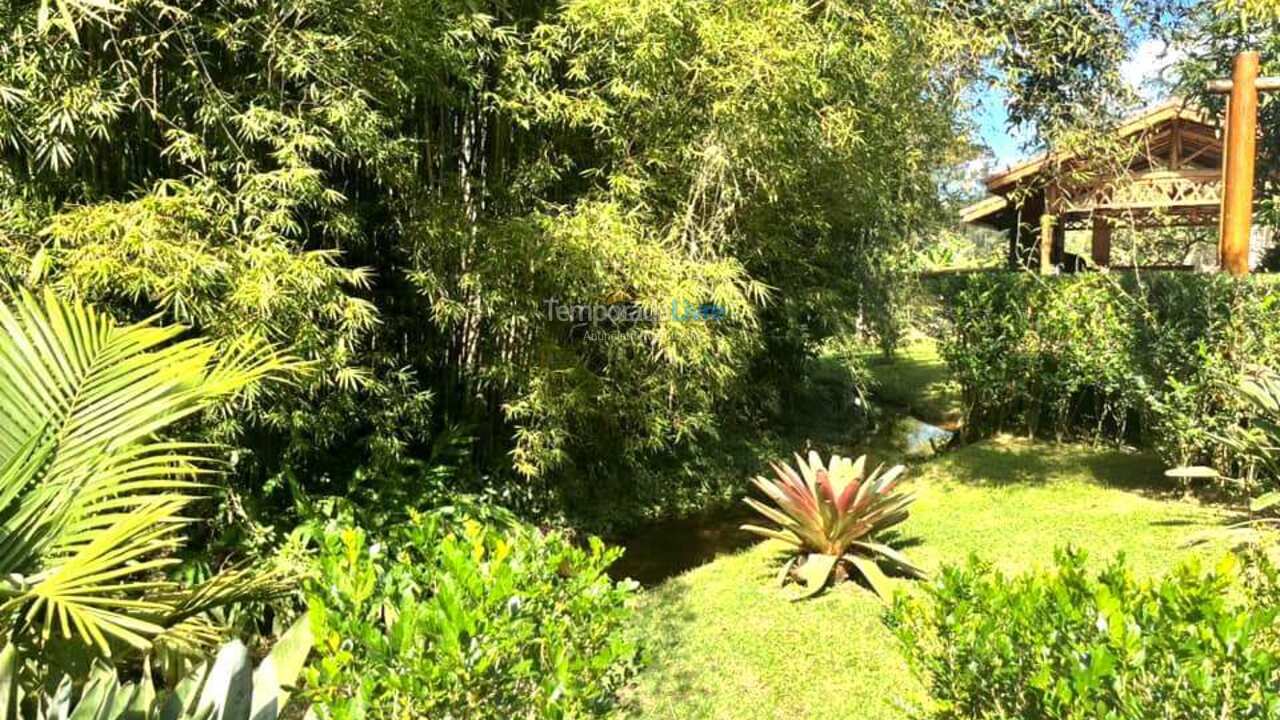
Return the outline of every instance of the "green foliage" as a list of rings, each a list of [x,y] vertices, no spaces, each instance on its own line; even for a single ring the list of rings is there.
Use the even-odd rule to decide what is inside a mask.
[[[1198,466],[1176,467],[1165,472],[1167,476],[1189,479],[1206,478],[1231,481],[1248,492],[1256,494],[1259,490],[1259,479],[1271,481],[1280,476],[1280,375],[1266,367],[1250,371],[1236,391],[1236,395],[1246,403],[1247,423],[1228,427],[1225,434],[1213,438],[1238,458],[1243,477],[1223,478],[1222,474],[1212,467]],[[1271,531],[1280,526],[1280,519],[1274,516],[1275,509],[1280,503],[1280,490],[1274,489],[1274,484],[1266,483],[1269,491],[1252,498],[1249,504],[1249,518],[1197,537],[1220,535],[1231,538],[1243,545],[1274,546],[1277,536]]]
[[[882,465],[867,475],[865,454],[854,461],[834,454],[825,465],[817,453],[811,451],[807,462],[797,454],[795,468],[775,462],[771,464],[777,478],[774,482],[757,476],[752,482],[774,503],[772,507],[751,498],[744,500],[748,505],[781,527],[773,529],[743,524],[742,529],[764,537],[780,540],[800,551],[802,557],[790,559],[780,575],[784,580],[794,566],[796,576],[805,584],[804,597],[812,596],[821,590],[838,568],[841,576],[853,572],[864,578],[877,594],[887,599],[891,593],[879,563],[885,563],[899,573],[921,577],[923,572],[898,551],[878,540],[876,536],[906,520],[913,494],[893,492],[906,469],[900,464],[884,472]]]
[[[136,319],[160,312],[228,346],[249,339],[291,344],[312,369],[297,385],[265,392],[256,402],[202,419],[207,437],[240,445],[229,497],[216,515],[221,539],[262,549],[321,497],[346,497],[367,508],[432,506],[456,490],[486,492],[531,514],[594,519],[618,496],[659,509],[669,497],[710,495],[696,462],[731,424],[763,426],[793,408],[822,341],[857,325],[891,348],[900,336],[910,252],[945,213],[937,190],[946,168],[965,158],[964,97],[992,66],[1013,96],[1016,119],[1058,130],[1110,106],[1124,39],[1118,13],[1096,1],[1040,2],[729,0],[437,0],[255,0],[179,7],[159,0],[41,0],[0,10],[0,271],[15,281],[43,282]],[[638,306],[659,316],[654,323],[590,323],[556,320],[546,304]],[[716,322],[678,322],[667,312],[673,303],[713,304],[728,316]],[[678,491],[663,492],[655,468],[680,482]]]
[[[323,531],[316,575],[306,586],[319,656],[304,672],[304,693],[320,718],[399,718],[405,716],[487,718],[553,718],[590,716],[608,708],[633,667],[637,654],[627,625],[633,586],[613,583],[603,571],[619,555],[593,538],[588,549],[576,548],[564,535],[523,526],[500,514],[474,519],[469,514],[445,511],[412,518],[379,542],[358,528],[332,526]]]
[[[1126,323],[1109,278],[1101,275],[1084,276],[1070,281],[1043,281],[1029,274],[992,273],[941,280],[947,287],[940,293],[950,324],[939,348],[962,392],[966,430],[971,436],[1010,426],[1038,430],[1043,423],[1059,434],[1086,428],[1098,433],[1109,428],[1122,436],[1130,412],[1141,397],[1128,354],[1133,345],[1132,330]]]
[[[1230,440],[1234,442],[1232,448],[1243,457],[1248,458],[1247,463],[1251,470],[1258,469],[1268,477],[1280,477],[1280,375],[1269,369],[1261,369],[1246,378],[1239,391],[1248,402],[1251,416],[1249,428],[1236,427]]]
[[[220,352],[213,343],[201,338],[179,339],[185,328],[150,323],[123,325],[82,303],[61,301],[49,290],[39,299],[26,292],[12,293],[0,307],[0,413],[5,419],[0,435],[0,623],[0,631],[24,656],[41,658],[42,665],[32,668],[34,683],[54,666],[82,674],[94,656],[117,658],[130,652],[197,655],[220,640],[221,629],[206,613],[212,608],[279,592],[280,577],[244,567],[231,569],[192,587],[165,579],[164,570],[178,562],[173,553],[184,544],[192,504],[208,491],[207,481],[226,467],[205,444],[164,439],[175,423],[250,392],[291,364],[263,344],[242,343]]]
[[[1029,274],[992,274],[939,280],[937,288],[952,323],[940,347],[962,392],[968,435],[978,436],[1000,429],[1029,430],[1038,434],[1148,441],[1169,465],[1209,464],[1228,476],[1243,476],[1257,466],[1256,459],[1225,441],[1256,414],[1238,392],[1247,364],[1271,361],[1280,345],[1280,323],[1275,322],[1276,285],[1263,277],[1239,282],[1217,275],[1161,274],[1119,277],[1101,274],[1048,280]],[[1277,478],[1259,478],[1268,485]]]
[[[1055,569],[1009,578],[972,557],[967,566],[945,568],[926,598],[902,599],[896,605],[890,618],[916,669],[928,683],[935,703],[930,717],[1038,720],[1052,718],[1268,718],[1280,713],[1280,649],[1273,631],[1280,605],[1248,606],[1234,598],[1230,589],[1237,572],[1237,561],[1228,556],[1216,571],[1202,574],[1196,564],[1182,566],[1160,581],[1136,581],[1120,557],[1095,576],[1087,570],[1083,551],[1058,551]]]
[[[1262,75],[1280,75],[1280,14],[1275,3],[1265,0],[1208,0],[1204,2],[1187,3],[1182,0],[1145,0],[1154,7],[1146,9],[1154,31],[1183,54],[1174,68],[1178,81],[1178,92],[1208,110],[1216,117],[1224,117],[1227,96],[1207,93],[1206,81],[1231,77],[1234,58],[1239,52],[1250,50],[1261,53]],[[1273,227],[1280,227],[1280,194],[1275,190],[1280,168],[1280,104],[1265,96],[1260,104],[1258,122],[1260,133],[1257,149],[1258,200],[1261,207],[1260,220]]]
[[[1041,141],[1055,143],[1082,126],[1104,124],[1131,101],[1120,78],[1120,67],[1128,57],[1128,40],[1125,29],[1126,13],[1132,9],[1125,3],[1114,4],[1096,0],[957,0],[940,4],[966,22],[973,30],[972,41],[990,46],[978,56],[988,56],[996,79],[1009,92],[1009,122],[1034,130]]]
[[[376,229],[370,218],[382,212],[370,190],[391,183],[407,158],[407,144],[387,135],[391,121],[377,105],[397,84],[388,66],[363,60],[382,53],[384,41],[366,31],[399,9],[334,2],[252,3],[184,8],[151,1],[125,1],[108,13],[81,13],[96,3],[57,1],[59,23],[43,23],[33,2],[14,6],[0,15],[0,191],[6,207],[0,227],[0,256],[10,277],[50,284],[136,319],[163,311],[169,319],[191,325],[223,347],[265,340],[291,345],[312,367],[297,385],[267,391],[254,402],[204,418],[207,436],[244,445],[234,469],[248,498],[227,504],[222,515],[257,515],[279,509],[278,489],[303,486],[311,492],[366,491],[355,476],[360,468],[376,467],[394,478],[411,443],[427,441],[429,394],[403,361],[375,347],[380,315],[366,296],[374,275],[360,260]]]
[[[658,506],[666,494],[636,490],[650,466],[695,455],[732,418],[767,419],[794,391],[820,341],[860,314],[886,337],[896,332],[891,311],[909,237],[939,216],[935,179],[956,154],[967,43],[955,20],[916,0],[811,3],[798,0],[620,2],[616,0],[250,1],[180,7],[156,0],[44,0],[0,10],[0,267],[13,280],[42,281],[136,318],[159,311],[227,345],[251,338],[291,344],[313,369],[294,387],[278,388],[245,407],[204,419],[208,436],[241,445],[231,498],[217,515],[258,546],[320,496],[345,496],[369,508],[429,505],[456,489],[485,490],[534,513],[585,515],[621,494]],[[654,324],[565,323],[547,315],[551,299],[567,304],[632,303],[660,315]],[[729,316],[720,322],[672,322],[671,303],[713,303]]]
[[[1130,58],[1134,24],[1147,21],[1147,9],[1130,0],[942,0],[936,4],[940,11],[956,18],[978,86],[1004,95],[1009,127],[1028,138],[1023,150],[1043,150],[1054,172],[1020,188],[1012,199],[1027,197],[1051,184],[1060,188],[1104,182],[1124,174],[1141,148],[1135,143],[1114,136],[1115,125],[1139,100],[1123,78],[1123,64]],[[991,96],[978,94],[980,104]]]
[[[0,653],[0,720],[17,720],[28,717],[45,718],[92,718],[96,720],[276,720],[289,699],[290,691],[312,647],[309,619],[303,617],[285,632],[256,670],[252,666],[247,648],[237,640],[222,646],[211,665],[201,664],[169,689],[156,691],[148,664],[137,682],[121,683],[114,670],[105,664],[96,664],[83,686],[77,688],[69,676],[63,676],[53,693],[23,696],[16,682],[18,659],[12,646],[6,646]]]
[[[1236,390],[1237,397],[1243,402],[1248,423],[1227,427],[1226,434],[1213,438],[1239,458],[1246,476],[1234,479],[1248,489],[1256,489],[1256,477],[1271,478],[1280,477],[1280,375],[1268,368],[1262,367],[1248,372]],[[1200,476],[1218,477],[1219,473],[1213,468],[1192,466],[1169,470],[1168,475],[1189,477]]]

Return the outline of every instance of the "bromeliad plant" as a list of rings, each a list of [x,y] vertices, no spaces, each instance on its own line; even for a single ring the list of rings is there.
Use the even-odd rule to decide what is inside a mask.
[[[769,538],[780,540],[795,547],[800,553],[788,561],[779,574],[781,583],[793,576],[806,586],[797,599],[812,596],[821,590],[833,576],[841,578],[857,572],[882,599],[890,596],[889,582],[879,563],[884,563],[897,572],[921,578],[925,574],[896,549],[875,540],[877,534],[902,522],[908,517],[908,507],[914,500],[913,494],[894,491],[905,470],[901,464],[885,471],[882,464],[867,476],[865,455],[854,461],[835,454],[825,466],[816,452],[810,452],[807,462],[797,454],[795,468],[776,462],[771,463],[777,479],[754,478],[753,483],[775,504],[776,508],[750,498],[745,500],[748,505],[782,527],[775,529],[743,524],[742,529]]]

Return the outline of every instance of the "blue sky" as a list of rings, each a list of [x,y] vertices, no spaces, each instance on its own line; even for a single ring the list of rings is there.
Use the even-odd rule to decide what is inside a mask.
[[[1008,127],[1004,93],[997,90],[989,90],[976,98],[971,114],[979,139],[990,151],[979,163],[993,171],[1006,167],[1028,157],[1029,153],[1023,149],[1028,136]],[[1177,51],[1170,52],[1162,41],[1153,38],[1135,37],[1130,57],[1122,68],[1123,77],[1137,89],[1145,105],[1156,104],[1168,98],[1169,93],[1166,69],[1179,58]]]

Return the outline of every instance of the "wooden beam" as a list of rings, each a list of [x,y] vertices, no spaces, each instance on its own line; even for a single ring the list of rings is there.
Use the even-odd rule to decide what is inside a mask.
[[[1209,93],[1218,94],[1231,94],[1233,91],[1233,80],[1214,80],[1206,83],[1206,89]],[[1256,89],[1264,92],[1269,91],[1280,91],[1280,77],[1274,76],[1256,78]],[[1244,53],[1247,54],[1257,54],[1255,53]]]
[[[1249,245],[1252,222],[1256,151],[1258,100],[1259,89],[1257,83],[1261,56],[1256,52],[1245,52],[1237,56],[1234,64],[1231,95],[1229,103],[1220,248],[1220,263],[1223,270],[1238,278],[1249,272]]]
[[[1093,263],[1099,267],[1106,267],[1110,266],[1112,225],[1110,221],[1102,215],[1096,213],[1093,217],[1091,252]]]
[[[1214,146],[1206,145],[1199,148],[1199,149],[1183,158],[1182,161],[1184,164],[1188,164],[1198,159],[1203,155],[1213,152],[1219,152],[1219,148]],[[1219,180],[1221,177],[1220,172],[1218,174]]]
[[[1133,181],[1137,182],[1161,180],[1178,180],[1183,179],[1197,181],[1215,181],[1221,179],[1221,171],[1217,170],[1196,168],[1197,169],[1185,169],[1180,171],[1158,170],[1132,174]]]
[[[1199,140],[1202,144],[1218,147],[1222,140],[1217,133],[1207,132],[1188,127],[1183,129],[1183,134],[1184,142],[1188,139],[1192,139]]]

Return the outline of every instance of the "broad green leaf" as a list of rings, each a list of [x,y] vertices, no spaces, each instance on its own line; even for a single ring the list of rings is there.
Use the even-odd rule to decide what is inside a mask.
[[[252,668],[247,648],[237,640],[222,646],[208,673],[196,707],[196,714],[211,710],[210,720],[249,720],[252,700]]]
[[[873,590],[886,604],[892,600],[894,590],[892,582],[883,572],[874,560],[851,553],[844,556],[862,575],[867,581]]]
[[[202,687],[208,674],[209,669],[207,665],[202,663],[181,679],[169,694],[165,697],[158,714],[157,720],[182,720],[185,713],[193,710]]]
[[[797,557],[790,557],[786,561],[779,570],[776,576],[775,583],[780,586],[784,585],[792,569],[797,561]]]
[[[803,544],[798,537],[787,531],[779,531],[748,524],[740,525],[740,529],[766,538],[779,540],[786,543],[797,546],[802,546]]]
[[[17,649],[11,644],[7,642],[0,652],[0,720],[20,720],[18,712],[18,664]]]
[[[152,677],[152,669],[150,657],[144,658],[141,677],[137,684],[129,704],[126,708],[124,714],[124,720],[149,720],[149,715],[155,703],[156,693]]]
[[[1250,501],[1250,511],[1256,513],[1265,511],[1280,504],[1280,491],[1275,491],[1260,496]]]
[[[925,571],[914,564],[901,552],[885,544],[873,542],[860,541],[851,543],[851,547],[863,549],[873,556],[881,555],[903,571],[918,578],[926,577]]]
[[[797,574],[804,587],[800,593],[792,597],[793,601],[813,597],[824,588],[829,580],[838,558],[833,555],[812,553],[807,556],[805,561],[797,570]]]
[[[310,616],[304,613],[277,641],[269,654],[262,662],[253,675],[251,720],[275,720],[290,696],[290,691],[286,689],[294,684],[311,650],[313,642]]]
[[[107,717],[108,712],[115,702],[115,698],[119,685],[114,672],[110,667],[97,663],[89,680],[82,690],[80,697],[73,712],[69,716],[68,720],[96,720]]]

